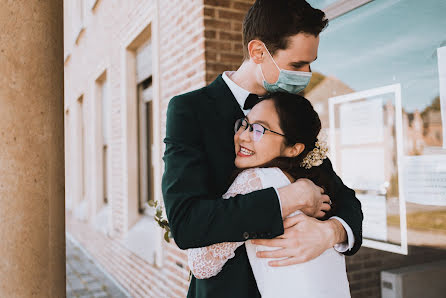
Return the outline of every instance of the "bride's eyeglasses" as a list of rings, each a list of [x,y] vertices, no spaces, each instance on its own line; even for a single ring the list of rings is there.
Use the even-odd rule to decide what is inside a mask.
[[[266,128],[260,124],[256,123],[251,124],[245,119],[247,118],[241,118],[236,121],[234,128],[235,133],[239,132],[239,131],[242,127],[244,132],[249,126],[249,131],[254,133],[252,135],[254,143],[255,142],[259,142],[263,135],[267,131],[269,131],[276,134],[282,136],[286,136],[282,134],[271,130],[267,128]]]

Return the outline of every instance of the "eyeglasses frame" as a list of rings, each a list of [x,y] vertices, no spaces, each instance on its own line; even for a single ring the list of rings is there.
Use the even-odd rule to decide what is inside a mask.
[[[264,130],[262,134],[262,138],[266,131],[269,131],[278,135],[285,137],[285,135],[272,130],[265,127],[262,124],[258,123],[249,123],[249,121],[245,118],[247,117],[243,117],[236,120],[236,123],[241,120],[241,121],[245,120],[247,124],[247,127],[243,130],[245,131],[249,128],[249,132],[253,132],[254,128],[253,129],[253,124],[256,124],[261,126]],[[238,131],[238,130],[234,132],[237,133]],[[242,124],[239,129],[240,130],[241,126],[242,128]],[[257,140],[260,141],[260,140],[261,139]]]

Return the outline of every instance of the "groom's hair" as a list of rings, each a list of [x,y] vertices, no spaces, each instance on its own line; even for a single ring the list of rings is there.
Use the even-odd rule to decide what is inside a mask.
[[[288,38],[302,32],[317,37],[324,28],[328,25],[328,21],[323,11],[314,8],[304,0],[256,0],[252,7],[248,11],[243,22],[243,42],[244,60],[249,59],[248,44],[251,40],[258,39],[265,43],[272,56],[278,49],[286,49],[288,46]]]

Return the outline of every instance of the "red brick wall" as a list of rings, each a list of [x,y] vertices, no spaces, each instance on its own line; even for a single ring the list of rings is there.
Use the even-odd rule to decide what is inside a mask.
[[[116,238],[109,237],[91,228],[88,224],[80,222],[72,218],[71,214],[67,214],[66,220],[67,230],[89,253],[106,271],[112,275],[115,280],[129,292],[132,297],[185,297],[187,292],[188,284],[188,272],[187,268],[181,269],[176,264],[179,259],[184,259],[184,253],[178,253],[172,244],[167,246],[165,263],[161,266],[154,265],[130,251]]]
[[[83,36],[79,40],[78,44],[72,44],[65,52],[72,57],[65,62],[66,86],[65,101],[66,109],[71,109],[79,94],[85,94],[86,101],[92,101],[91,91],[98,68],[105,67],[110,88],[111,116],[111,152],[112,166],[111,197],[110,201],[112,233],[110,237],[94,230],[91,225],[76,220],[67,212],[67,230],[122,286],[128,290],[133,297],[186,297],[189,273],[185,253],[172,244],[163,243],[163,266],[150,263],[133,253],[124,246],[120,238],[127,232],[127,219],[125,189],[126,173],[124,169],[125,121],[124,115],[126,100],[121,91],[125,71],[122,58],[125,44],[136,30],[135,25],[156,19],[156,0],[129,0],[127,1],[99,1],[93,12],[88,8]],[[202,87],[206,84],[205,73],[203,0],[158,0],[159,8],[159,32],[160,36],[159,61],[161,116],[161,139],[156,141],[161,142],[165,135],[165,118],[167,105],[172,96]]]
[[[163,100],[167,101],[175,95],[183,93],[204,86],[205,68],[203,16],[203,5],[202,0],[193,0],[189,1],[175,0],[168,1],[160,1],[160,36],[161,42],[159,55],[161,75],[161,88]]]
[[[446,259],[446,252],[443,250],[424,247],[417,247],[409,246],[409,254],[408,256],[362,247],[356,255],[346,258],[348,278],[349,279],[352,298],[372,298],[381,297],[381,282],[380,271],[387,270],[407,266],[431,262],[438,260]]]
[[[205,62],[204,30],[203,13],[204,8],[202,0],[183,1],[179,0],[160,1],[160,35],[161,41],[159,55],[161,82],[161,99],[162,139],[165,135],[165,121],[168,102],[174,96],[205,86],[206,67]],[[189,281],[189,271],[186,254],[177,247],[172,240],[170,244],[163,242],[164,259],[162,267],[157,270],[157,275],[162,276],[168,289],[162,292],[164,294],[152,297],[186,297]],[[161,150],[164,152],[164,143]]]
[[[242,34],[242,22],[245,14],[254,2],[253,0],[204,0],[204,25],[206,68],[206,82],[210,83],[221,73],[226,70],[237,70],[243,61]]]
[[[204,36],[203,11],[203,0],[197,0],[186,1],[178,0],[170,0],[168,1],[159,1],[160,7],[160,19],[159,23],[160,31],[160,47],[159,52],[161,83],[161,133],[164,139],[166,123],[165,124],[168,102],[173,96],[187,92],[205,86],[205,59]],[[162,144],[162,152],[164,152],[164,144]]]

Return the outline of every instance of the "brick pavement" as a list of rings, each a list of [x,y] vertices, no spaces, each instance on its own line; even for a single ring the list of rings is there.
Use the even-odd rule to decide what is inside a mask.
[[[102,270],[79,244],[67,233],[66,240],[66,273],[67,279],[66,288],[67,298],[94,298],[98,297],[117,298],[132,297],[122,288],[106,273]]]

